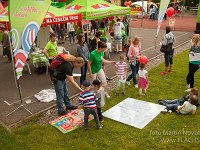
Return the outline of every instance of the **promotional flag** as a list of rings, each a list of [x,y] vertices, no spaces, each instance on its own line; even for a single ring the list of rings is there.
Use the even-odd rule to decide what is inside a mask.
[[[14,62],[16,71],[17,79],[19,79],[22,75],[22,71],[28,57],[28,55],[33,44],[35,40],[35,38],[38,32],[48,9],[51,3],[51,0],[9,0],[9,20],[11,28],[10,35],[10,37],[13,49]]]
[[[159,13],[158,20],[157,31],[156,36],[157,38],[162,22],[165,14],[170,1],[171,0],[161,0],[160,3]]]

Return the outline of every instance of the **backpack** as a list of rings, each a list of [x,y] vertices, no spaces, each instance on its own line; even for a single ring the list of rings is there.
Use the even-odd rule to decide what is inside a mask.
[[[56,70],[59,66],[65,62],[64,55],[65,54],[60,53],[62,54],[57,55],[52,61],[50,64],[49,68],[50,74],[50,78],[52,82],[56,83],[57,79],[56,76],[58,75],[58,71]]]
[[[50,64],[49,71],[50,69],[50,75],[51,81],[56,82],[57,80],[56,76],[57,76],[59,72],[57,70],[58,67],[62,64],[67,61],[69,61],[75,57],[69,54],[65,54],[61,53],[62,54],[59,54],[54,58]]]
[[[65,62],[65,55],[61,53],[62,54],[59,54],[54,58],[50,64],[50,69],[53,70],[57,69],[61,64]]]

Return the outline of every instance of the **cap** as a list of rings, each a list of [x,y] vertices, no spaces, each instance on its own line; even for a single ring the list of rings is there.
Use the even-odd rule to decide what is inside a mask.
[[[94,85],[100,85],[102,83],[98,80],[96,79],[91,83]]]
[[[85,87],[89,87],[91,85],[89,81],[85,80],[86,81],[83,81],[82,85]]]

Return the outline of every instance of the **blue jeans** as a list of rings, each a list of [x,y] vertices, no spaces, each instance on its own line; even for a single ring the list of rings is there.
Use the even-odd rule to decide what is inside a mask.
[[[126,80],[127,81],[131,81],[129,80],[133,79],[133,84],[136,85],[137,83],[136,75],[137,75],[139,68],[139,63],[135,64],[137,65],[130,64],[130,69],[131,67],[132,72],[128,77]]]
[[[87,63],[85,63],[81,68],[81,74],[80,81],[80,85],[82,85],[83,81],[87,80],[86,79],[87,67],[88,69]]]
[[[63,102],[61,101],[64,101],[65,106],[68,108],[72,107],[71,102],[70,104],[70,100],[68,96],[67,89],[67,85],[65,80],[57,80],[54,84],[54,86],[56,94],[56,99],[58,112],[60,113],[66,110],[63,109]]]
[[[184,102],[181,101],[181,99],[176,99],[174,100],[163,100],[161,101],[163,105],[167,107],[167,111],[168,110],[176,111],[178,106],[181,106]]]

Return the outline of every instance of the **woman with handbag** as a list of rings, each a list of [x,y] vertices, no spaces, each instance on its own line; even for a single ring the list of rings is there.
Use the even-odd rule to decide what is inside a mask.
[[[162,44],[161,49],[164,47],[165,50],[162,52],[164,52],[165,64],[165,71],[160,73],[162,75],[164,75],[168,73],[172,72],[173,58],[174,51],[173,46],[175,42],[175,37],[171,31],[170,27],[168,26],[166,26],[166,33],[164,37],[162,42],[160,43]]]
[[[128,77],[126,80],[126,84],[130,85],[130,80],[133,79],[133,83],[135,87],[135,88],[139,88],[138,87],[136,76],[138,72],[139,68],[139,65],[138,60],[141,54],[140,53],[141,48],[141,44],[138,37],[136,35],[132,42],[131,46],[130,46],[128,51],[128,55],[130,66],[132,72]]]
[[[189,54],[189,70],[186,80],[187,78],[187,88],[193,88],[194,86],[194,76],[195,72],[199,69],[200,61],[200,35],[198,34],[194,34],[192,38],[192,44]]]

